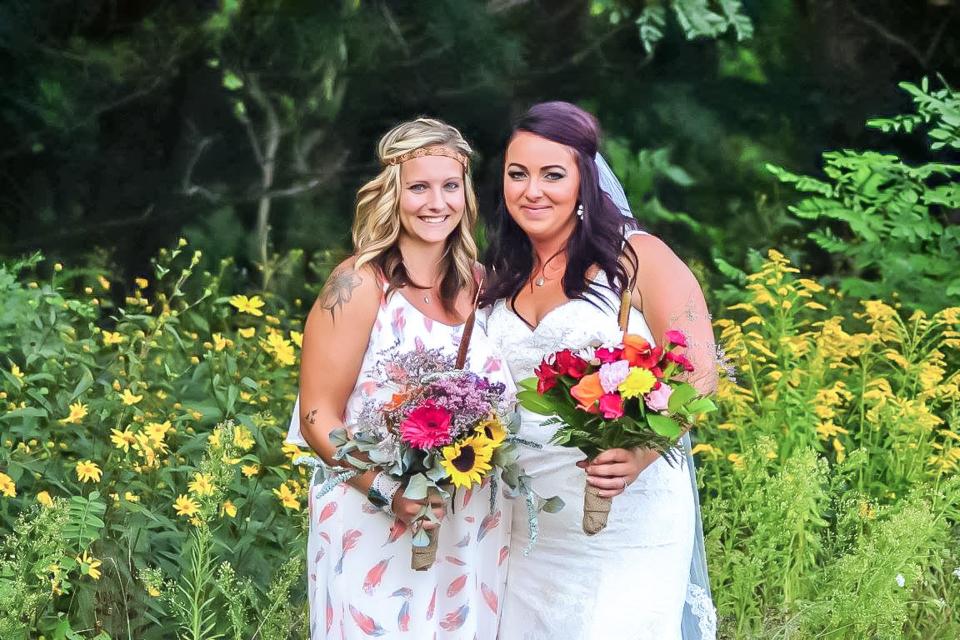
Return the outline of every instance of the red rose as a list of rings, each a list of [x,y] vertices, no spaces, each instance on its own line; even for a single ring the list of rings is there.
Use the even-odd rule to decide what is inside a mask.
[[[554,367],[558,374],[562,375],[566,375],[575,379],[579,379],[584,376],[590,364],[569,350],[564,350],[557,353],[555,359]]]
[[[671,351],[666,353],[666,357],[668,361],[674,362],[681,365],[688,373],[694,370],[694,366],[692,364],[684,355]]]
[[[687,343],[685,334],[678,330],[670,330],[665,333],[665,338],[668,342],[681,347],[687,347]]]
[[[535,370],[535,374],[538,378],[537,391],[540,394],[544,394],[556,385],[556,378],[559,372],[544,359],[541,363]]]

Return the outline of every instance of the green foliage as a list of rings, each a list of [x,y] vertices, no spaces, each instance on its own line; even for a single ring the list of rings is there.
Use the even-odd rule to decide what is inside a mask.
[[[909,307],[936,310],[944,297],[960,295],[960,227],[948,220],[948,213],[960,207],[960,165],[943,162],[928,162],[912,167],[895,155],[874,152],[832,151],[824,154],[826,180],[794,174],[771,164],[768,169],[782,181],[809,195],[790,209],[799,217],[816,222],[819,227],[808,236],[837,259],[836,272],[842,292],[862,298],[899,296]],[[870,121],[870,125],[885,131],[911,131],[922,123],[930,124],[931,149],[960,148],[960,93],[947,89],[931,92],[925,80],[919,88],[906,82],[902,85],[913,97],[918,112],[896,118]]]
[[[295,393],[298,322],[290,322],[283,304],[258,296],[229,296],[220,289],[232,275],[229,261],[216,273],[197,273],[201,256],[180,244],[154,261],[152,279],[141,278],[127,287],[91,269],[68,269],[33,259],[0,268],[0,293],[6,301],[0,313],[0,445],[0,526],[11,526],[37,502],[55,507],[64,520],[50,533],[63,550],[57,562],[56,589],[70,597],[53,596],[36,602],[21,594],[30,587],[0,580],[0,586],[38,610],[24,621],[30,634],[67,620],[74,629],[97,629],[115,637],[165,638],[163,616],[175,617],[185,637],[198,638],[229,632],[250,637],[251,612],[263,609],[261,598],[302,537],[306,472],[289,464],[301,452],[282,443]],[[228,561],[238,578],[229,598],[219,586],[216,566]],[[300,623],[295,605],[285,624],[293,637]],[[172,602],[158,596],[171,591],[180,595]],[[275,604],[279,612],[291,606],[286,600]],[[49,509],[33,514],[42,523]]]
[[[591,15],[604,16],[613,24],[617,25],[624,21],[633,21],[637,28],[639,37],[648,55],[653,53],[655,46],[663,39],[667,21],[667,11],[670,10],[687,40],[701,38],[717,38],[729,32],[735,33],[737,40],[749,39],[753,34],[753,23],[744,11],[741,0],[659,0],[644,3],[638,10],[634,3],[621,0],[592,0],[590,7]]]
[[[948,365],[960,356],[960,307],[948,307],[930,316],[918,311],[905,318],[884,301],[858,301],[861,313],[837,315],[852,302],[798,273],[780,253],[773,251],[757,271],[745,276],[739,298],[716,324],[737,380],[723,379],[717,393],[720,421],[699,430],[696,447],[711,579],[724,637],[745,638],[835,639],[955,637],[960,630],[956,614],[960,601],[960,579],[951,573],[958,567],[954,546],[960,519],[960,369]]]

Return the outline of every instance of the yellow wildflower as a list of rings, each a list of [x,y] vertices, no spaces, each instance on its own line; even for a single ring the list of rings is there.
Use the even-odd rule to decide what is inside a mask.
[[[80,567],[81,575],[88,575],[94,580],[98,580],[102,577],[99,568],[102,564],[101,561],[89,555],[88,551],[84,551],[82,556],[77,556],[76,560]]]
[[[209,475],[201,473],[195,473],[194,480],[187,485],[190,492],[202,497],[213,495],[216,489]]]
[[[838,463],[842,463],[845,459],[845,448],[843,444],[836,438],[834,438],[833,443],[833,447],[836,453],[837,461]]]
[[[88,407],[79,401],[70,405],[70,414],[61,420],[65,424],[79,424],[84,417],[88,414]]]
[[[0,471],[0,494],[10,498],[16,497],[16,487],[14,482],[10,476]]]
[[[125,452],[129,452],[129,447],[136,443],[136,439],[133,433],[126,429],[122,431],[115,429],[111,429],[112,434],[110,439],[116,448],[121,449]]]
[[[296,331],[290,330],[290,337],[293,342],[298,348],[302,348],[303,333]]]
[[[200,506],[198,502],[187,495],[180,494],[173,505],[178,516],[192,517],[199,512]]]
[[[700,453],[704,453],[713,455],[717,455],[721,454],[721,451],[715,447],[709,444],[703,443],[698,443],[693,447],[691,451],[691,455],[696,455]]]
[[[17,380],[22,382],[24,378],[24,375],[21,370],[16,364],[12,364],[10,372]]]
[[[134,279],[134,281],[137,287],[141,289],[145,289],[150,285],[147,279],[140,277]]]
[[[221,514],[225,514],[229,517],[232,518],[236,517],[237,511],[236,507],[229,499],[222,504],[221,509]]]
[[[228,339],[223,337],[221,333],[215,333],[212,335],[214,348],[217,352],[223,351],[226,348],[233,346],[233,342]]]
[[[119,332],[102,331],[103,342],[105,346],[109,346],[123,343],[127,338]]]
[[[111,286],[110,282],[102,275],[98,275],[97,278],[98,282],[103,290],[109,290]]]
[[[303,455],[303,452],[297,445],[289,443],[284,443],[282,446],[282,450],[285,455],[289,458],[291,462],[297,458],[298,456]]]
[[[124,498],[127,502],[136,503],[140,502],[140,497],[137,495],[129,491],[124,493]]]
[[[255,444],[255,442],[250,431],[246,428],[238,425],[234,431],[234,444],[239,448],[244,451],[251,449]]]
[[[42,491],[37,494],[36,498],[37,502],[44,506],[48,508],[53,506],[53,501],[48,491]]]
[[[230,304],[236,308],[241,313],[246,313],[255,316],[263,316],[261,309],[264,305],[264,301],[258,296],[253,296],[249,298],[244,295],[234,295],[229,300]]]
[[[267,322],[271,324],[278,325],[280,324],[280,320],[276,316],[270,315],[266,315],[265,318]]]
[[[640,367],[632,367],[627,376],[620,384],[618,388],[624,398],[633,398],[638,397],[650,391],[656,382],[656,378],[650,370]]]
[[[734,469],[739,470],[745,468],[745,462],[742,454],[732,453],[727,456],[728,461],[732,462]]]
[[[123,404],[128,406],[132,406],[138,403],[142,400],[143,396],[134,394],[128,389],[124,389],[121,397]]]
[[[78,479],[82,482],[99,482],[102,476],[102,471],[97,464],[89,460],[77,462],[75,469]]]
[[[260,469],[258,465],[254,464],[250,464],[248,465],[243,465],[241,468],[241,473],[245,476],[249,478],[253,477],[259,474]]]
[[[242,328],[238,330],[238,334],[242,337],[247,339],[251,338],[255,335],[256,331],[256,327],[250,327],[246,328]]]
[[[824,440],[828,440],[835,437],[840,434],[847,434],[849,433],[847,429],[835,425],[832,419],[822,423],[816,427],[816,431],[820,439]]]
[[[273,492],[278,498],[283,506],[289,509],[300,510],[301,507],[296,495],[289,487],[286,482],[277,489],[274,489]]]
[[[157,445],[163,443],[167,434],[172,428],[170,421],[165,421],[161,423],[155,422],[147,423],[144,428],[153,443]]]
[[[270,334],[267,339],[260,341],[262,348],[268,353],[274,356],[275,360],[280,364],[286,366],[293,365],[296,359],[294,348],[290,341],[287,340],[278,334]]]
[[[154,585],[147,585],[147,593],[152,597],[158,597],[161,595],[161,591]]]

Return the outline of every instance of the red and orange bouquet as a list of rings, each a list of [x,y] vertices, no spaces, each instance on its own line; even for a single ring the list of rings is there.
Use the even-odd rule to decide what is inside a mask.
[[[552,421],[559,425],[551,444],[578,448],[591,459],[601,452],[613,448],[646,448],[656,450],[669,461],[676,460],[678,442],[702,415],[717,410],[713,400],[700,396],[692,385],[682,379],[694,371],[694,367],[681,350],[688,346],[683,332],[672,330],[665,333],[665,347],[653,346],[641,336],[626,334],[620,344],[592,346],[579,351],[563,350],[546,357],[536,369],[534,377],[521,381],[517,397],[521,406],[535,413],[554,417]],[[612,500],[598,496],[594,488],[587,485],[585,492],[584,531],[591,535],[605,528]]]

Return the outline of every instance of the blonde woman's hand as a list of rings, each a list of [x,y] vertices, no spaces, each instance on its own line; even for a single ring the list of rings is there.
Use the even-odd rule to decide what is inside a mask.
[[[405,498],[401,489],[393,497],[391,508],[396,517],[402,521],[408,526],[412,524],[422,512],[424,506],[428,504],[432,505],[433,514],[438,520],[442,519],[445,514],[445,508],[442,499],[438,496],[431,496],[432,503],[427,499],[417,500],[413,500]],[[440,526],[427,520],[422,525],[425,530],[429,530]]]

